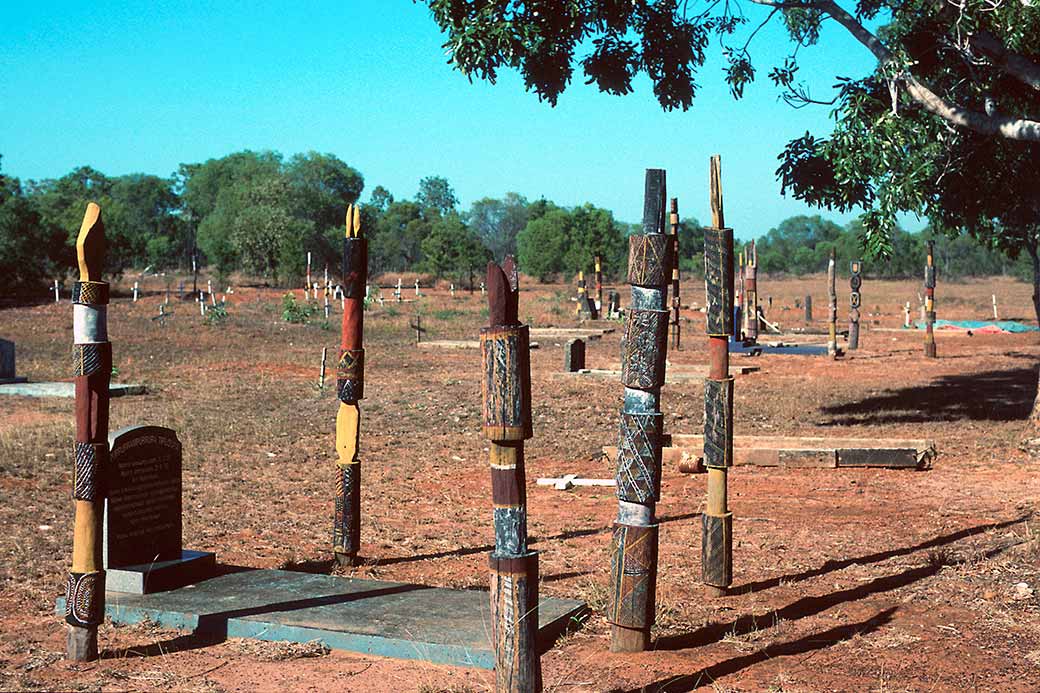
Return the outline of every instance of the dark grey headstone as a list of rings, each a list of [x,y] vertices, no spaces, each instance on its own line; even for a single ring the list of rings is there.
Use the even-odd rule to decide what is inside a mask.
[[[0,339],[0,380],[14,379],[16,371],[15,364],[15,346],[14,342],[4,339]]]
[[[585,342],[581,339],[571,339],[566,342],[564,347],[565,355],[565,372],[577,372],[585,368]]]
[[[104,534],[105,567],[116,568],[180,559],[182,554],[182,458],[181,445],[173,430],[156,426],[135,426],[122,429],[110,435],[109,441],[111,452],[105,480],[107,493]]]

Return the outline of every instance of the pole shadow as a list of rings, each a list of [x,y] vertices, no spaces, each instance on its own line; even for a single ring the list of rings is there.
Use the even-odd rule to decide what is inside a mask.
[[[890,607],[863,621],[836,627],[781,644],[767,646],[753,653],[737,656],[706,667],[694,673],[662,679],[624,692],[627,693],[685,693],[713,683],[724,676],[731,675],[755,665],[777,657],[804,654],[825,649],[852,637],[872,632],[890,622],[898,607]]]
[[[750,583],[733,588],[733,594],[744,594],[762,591],[776,587],[781,584],[799,582],[857,565],[863,565],[881,562],[894,557],[906,555],[919,551],[946,545],[987,531],[1004,528],[1024,522],[1032,517],[1033,513],[1027,513],[1015,519],[979,525],[936,537],[914,545],[840,560],[829,560],[817,568]]]
[[[489,552],[494,549],[494,545],[488,544],[483,546],[467,547],[439,552],[381,559],[372,559],[372,565],[378,565],[382,566],[448,557],[460,557]],[[597,527],[565,531],[557,534],[545,537],[532,536],[527,543],[534,545],[540,542],[560,540],[565,541],[570,539],[612,532],[612,527],[608,525],[604,527]],[[701,516],[700,511],[660,517],[656,521],[661,524],[692,519]]]
[[[820,412],[833,416],[829,421],[820,422],[822,426],[875,425],[967,420],[978,421],[1011,421],[1027,419],[1037,394],[1037,368],[1029,367],[944,376],[929,384],[892,390],[854,402],[822,407]]]

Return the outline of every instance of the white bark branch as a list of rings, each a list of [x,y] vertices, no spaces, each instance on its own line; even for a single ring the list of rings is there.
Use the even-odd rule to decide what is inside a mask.
[[[1040,65],[1029,59],[1019,54],[1009,52],[1001,41],[987,31],[983,30],[969,36],[968,41],[973,48],[994,63],[1000,69],[1034,89],[1040,90]]]
[[[998,135],[1011,139],[1030,141],[1040,141],[1040,121],[987,114],[983,112],[969,110],[952,103],[940,96],[912,75],[904,74],[903,80],[907,93],[930,112],[953,124],[987,135]],[[882,65],[892,60],[892,54],[884,44],[852,15],[831,0],[824,0],[814,3],[814,8],[824,12],[848,30],[857,40],[871,51]],[[762,4],[760,0],[751,0]]]

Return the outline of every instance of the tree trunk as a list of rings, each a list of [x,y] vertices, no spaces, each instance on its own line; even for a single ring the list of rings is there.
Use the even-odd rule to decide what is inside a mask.
[[[1026,248],[1029,253],[1032,260],[1033,270],[1033,292],[1032,297],[1035,315],[1039,326],[1040,324],[1040,253],[1038,253],[1037,237],[1034,235],[1026,242]],[[1040,374],[1038,374],[1038,391],[1034,401],[1033,409],[1030,415],[1030,419],[1035,427],[1040,427]]]

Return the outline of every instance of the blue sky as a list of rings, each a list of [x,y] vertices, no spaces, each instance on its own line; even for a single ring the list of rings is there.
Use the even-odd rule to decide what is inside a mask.
[[[23,178],[57,177],[85,163],[111,175],[139,172],[169,175],[179,163],[200,161],[243,149],[275,149],[287,155],[308,150],[334,153],[365,174],[366,194],[379,183],[401,198],[414,196],[419,179],[431,173],[447,177],[465,206],[479,198],[513,191],[567,205],[589,202],[612,210],[619,219],[636,222],[641,216],[643,170],[648,167],[667,168],[670,195],[680,197],[680,213],[708,220],[707,179],[709,155],[722,154],[727,221],[743,239],[760,235],[789,215],[810,212],[804,204],[781,196],[773,173],[783,144],[808,130],[822,135],[831,131],[827,107],[791,108],[779,100],[766,75],[790,48],[780,30],[763,30],[752,46],[760,81],[748,88],[743,101],[733,101],[723,81],[717,47],[698,79],[702,89],[689,112],[662,112],[644,79],[628,97],[606,96],[577,78],[554,109],[525,91],[517,75],[503,72],[497,85],[469,81],[447,64],[440,33],[424,5],[405,0],[342,0],[330,3],[160,2],[16,3],[0,12],[0,151],[4,172]],[[801,51],[802,72],[816,95],[825,96],[836,75],[858,77],[872,69],[872,57],[838,27],[824,33],[826,45]],[[748,4],[751,19],[766,15]],[[842,222],[851,215],[827,214]]]

